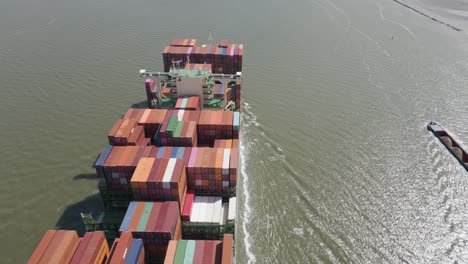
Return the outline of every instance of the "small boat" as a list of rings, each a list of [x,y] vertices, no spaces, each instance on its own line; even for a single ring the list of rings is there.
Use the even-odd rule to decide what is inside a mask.
[[[427,129],[433,133],[449,151],[460,163],[468,172],[468,155],[467,153],[457,141],[449,134],[447,132],[443,127],[438,124],[434,122],[430,122],[427,126]]]

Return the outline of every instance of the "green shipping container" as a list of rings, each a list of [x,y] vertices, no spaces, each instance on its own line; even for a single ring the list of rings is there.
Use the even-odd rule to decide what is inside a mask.
[[[183,264],[184,260],[187,243],[189,241],[185,240],[180,240],[179,242],[178,240],[176,252],[173,264]]]
[[[183,264],[192,264],[193,262],[195,250],[196,242],[195,240],[189,240],[187,243],[184,260]]]
[[[140,220],[136,229],[137,232],[144,232],[148,221],[149,216],[150,216],[153,205],[153,203],[151,202],[146,202]]]

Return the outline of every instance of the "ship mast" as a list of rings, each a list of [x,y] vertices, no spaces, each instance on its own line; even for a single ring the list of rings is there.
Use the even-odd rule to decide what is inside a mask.
[[[212,45],[214,41],[213,37],[212,36],[212,31],[213,30],[209,29],[209,36],[207,42],[209,45]]]

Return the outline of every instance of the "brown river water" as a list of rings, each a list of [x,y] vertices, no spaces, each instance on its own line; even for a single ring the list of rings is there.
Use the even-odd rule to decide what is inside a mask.
[[[162,71],[162,49],[173,38],[195,38],[204,43],[211,27],[215,40],[226,39],[245,44],[244,68],[242,146],[243,169],[238,194],[239,204],[236,249],[237,263],[468,263],[468,174],[424,127],[432,119],[447,127],[463,144],[468,145],[468,76],[467,30],[458,32],[418,14],[390,0],[212,1],[201,1],[20,0],[0,2],[0,205],[1,263],[24,263],[46,230],[52,228],[83,228],[78,213],[101,209],[92,164],[106,144],[106,134],[116,119],[132,105],[145,100],[143,81],[138,75],[139,68]]]

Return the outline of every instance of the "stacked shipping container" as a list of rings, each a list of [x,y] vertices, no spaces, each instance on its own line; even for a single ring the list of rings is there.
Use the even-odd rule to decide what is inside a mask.
[[[159,132],[155,135],[154,142],[157,144],[164,146],[176,146],[191,147],[197,145],[197,132],[196,125],[199,119],[200,111],[173,110],[169,110],[166,115]]]
[[[237,201],[236,197],[231,197],[229,200],[229,204],[227,220],[228,223],[234,223],[235,221],[236,215]]]
[[[227,221],[228,208],[227,204],[223,206],[222,201],[222,197],[208,196],[195,196],[190,214],[190,222],[197,223],[207,223],[214,224],[225,225]]]
[[[80,241],[76,231],[54,230],[48,230],[33,253],[28,262],[28,264],[39,263],[68,263],[71,259]]]
[[[147,98],[147,104],[150,108],[152,101],[153,98],[157,98],[157,87],[155,82],[151,79],[146,79],[145,82],[145,90]]]
[[[185,195],[187,190],[185,164],[184,160],[173,158],[167,159],[141,158],[131,180],[131,186],[134,199],[140,201],[144,200],[155,201],[178,201],[182,209],[185,199]]]
[[[103,231],[89,232],[85,233],[84,237],[80,239],[75,231],[57,230],[48,230],[45,234],[28,261],[28,264],[39,263],[67,263],[74,264],[105,263],[109,255],[109,250],[105,236]]]
[[[227,204],[221,196],[198,196],[203,195],[224,195],[236,186],[239,160],[239,112],[205,110],[199,111],[201,97],[193,96],[171,101],[176,110],[152,109],[129,109],[123,118],[116,122],[108,134],[109,143],[95,163],[97,176],[105,178],[105,192],[124,192],[134,199],[151,201],[131,201],[120,227],[121,237],[115,240],[110,253],[103,232],[86,233],[81,240],[74,231],[52,230],[47,232],[32,255],[28,263],[123,263],[142,263],[155,260],[163,260],[170,242],[166,263],[232,263],[232,235],[225,235],[223,241],[174,241],[182,238],[182,220],[188,236],[202,234],[205,227],[217,227],[217,233],[211,233],[211,240],[224,232],[233,232],[235,218],[236,198],[232,196]],[[164,65],[167,72],[173,60],[181,60],[186,69],[207,70],[211,72],[233,74],[242,70],[243,45],[231,44],[227,41],[222,41],[217,45],[204,45],[197,48],[195,39],[179,39],[173,41],[163,52]],[[227,86],[214,83],[211,75],[204,83],[213,101],[231,99],[240,107],[240,80]],[[156,96],[159,84],[148,78],[145,85],[149,105]],[[170,97],[174,95],[169,81],[161,87],[162,94]],[[186,64],[187,57],[196,64]],[[161,147],[148,146],[152,143]]]
[[[138,146],[115,146],[110,151],[105,160],[106,161],[98,160],[103,162],[96,165],[96,170],[98,174],[103,175],[110,190],[121,190],[126,191],[130,190],[130,180],[132,176],[140,158],[149,156],[153,148],[150,146],[146,147]]]
[[[192,211],[194,200],[194,196],[195,196],[194,192],[190,190],[191,191],[187,191],[186,197],[185,199],[184,206],[182,210],[181,219],[183,221],[190,221],[190,216]]]
[[[173,40],[172,40],[170,45],[172,46],[183,47],[192,47],[196,46],[197,42],[196,39],[175,39]]]
[[[70,263],[70,264],[99,263],[105,263],[109,255],[109,250],[107,242],[105,236],[104,232],[100,231],[96,231],[94,232],[87,232],[80,241],[80,242],[76,250]]]
[[[176,110],[191,110],[195,111],[199,110],[200,102],[200,101],[198,96],[187,96],[185,97],[180,97],[177,101],[175,107]]]
[[[219,263],[222,264],[232,264],[233,256],[233,239],[232,235],[228,234],[224,236],[223,241],[213,240],[171,240],[169,243],[168,249],[164,264],[177,264],[182,263],[205,264]]]
[[[119,239],[114,240],[111,250],[109,259],[108,264],[119,264],[123,263],[128,264],[145,264],[145,254],[144,247],[142,239],[134,239],[131,232],[122,232],[122,233]]]
[[[170,201],[172,202],[131,202],[128,208],[120,229],[121,232],[128,231],[132,233],[133,237],[140,238],[143,240],[144,247],[147,260],[160,260],[164,259],[169,241],[174,240],[181,239],[180,219],[179,206],[177,202]]]
[[[217,73],[234,74],[242,71],[243,53],[243,44],[230,44],[227,42],[223,42],[216,45],[204,45],[200,47],[196,46],[196,41],[192,40],[178,40],[178,43],[188,43],[184,45],[177,45],[173,42],[163,50],[164,71],[168,72],[170,69],[173,61],[182,61],[182,67],[184,67],[187,62],[187,56],[191,63],[202,64],[211,64],[213,73]]]
[[[145,137],[149,138],[153,138],[157,131],[159,127],[162,123],[166,115],[168,110],[164,109],[138,109],[130,108],[127,112],[124,118],[129,118],[137,120],[137,124],[143,127],[144,131]]]
[[[196,70],[209,71],[211,74],[212,70],[212,65],[210,64],[202,64],[188,63],[185,65],[185,69]]]
[[[240,107],[241,99],[241,80],[237,80],[230,93],[231,93],[231,95],[230,99],[235,102],[237,107]]]
[[[237,179],[238,155],[238,149],[218,148],[198,148],[192,148],[189,162],[187,166],[187,173],[189,189],[206,193],[224,193],[228,192],[230,188],[236,187]]]
[[[213,94],[213,98],[218,99],[224,99],[226,94],[226,86],[222,84],[214,84]]]
[[[118,119],[108,134],[109,145],[122,146],[130,145],[133,146],[145,146],[149,145],[156,132],[166,116],[167,110],[163,109],[136,109],[130,108],[122,119]]]
[[[200,113],[200,117],[198,121],[197,129],[198,135],[198,143],[201,145],[206,145],[213,146],[216,139],[239,139],[239,129],[240,117],[239,112],[233,111],[202,110]]]
[[[144,131],[143,127],[139,126],[137,120],[129,118],[124,118],[116,121],[116,122],[108,134],[109,145],[122,146],[132,145],[135,146],[142,146],[149,145],[150,140],[144,137]]]
[[[165,159],[175,158],[184,160],[183,161],[185,166],[187,165],[190,157],[191,149],[190,147],[153,147],[153,149],[150,154],[150,157],[160,159],[164,158]]]

